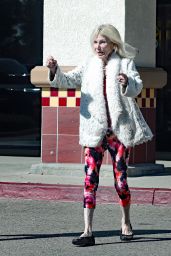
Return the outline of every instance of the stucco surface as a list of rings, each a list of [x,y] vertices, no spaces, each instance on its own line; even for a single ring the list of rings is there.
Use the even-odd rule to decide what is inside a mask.
[[[60,65],[76,65],[85,58],[86,55],[92,53],[89,41],[90,35],[95,26],[99,24],[106,23],[111,23],[115,25],[119,30],[122,37],[124,37],[125,31],[125,0],[57,0],[44,0],[44,58],[44,62],[48,55],[54,55],[58,60]]]
[[[84,0],[44,0],[44,27],[43,50],[43,59],[45,64],[47,56],[52,55],[58,60],[59,65],[70,66],[78,65],[87,56],[92,54],[89,39],[92,31],[96,25],[104,23],[110,23],[117,27],[121,34],[122,39],[139,49],[139,53],[135,59],[137,66],[150,67],[155,67],[155,47],[156,39],[155,41],[156,21],[156,0]]]
[[[139,52],[139,53],[136,58],[136,62],[139,66],[144,67],[155,67],[156,42],[156,0],[128,0],[130,1],[125,1],[125,40],[129,43],[138,48]]]

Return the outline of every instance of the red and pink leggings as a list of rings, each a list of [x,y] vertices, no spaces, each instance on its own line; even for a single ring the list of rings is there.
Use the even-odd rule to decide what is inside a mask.
[[[86,176],[85,176],[84,199],[84,208],[95,208],[96,204],[96,192],[98,187],[99,181],[99,177],[100,169],[105,151],[108,150],[111,156],[112,160],[114,177],[115,185],[116,190],[120,199],[120,204],[124,207],[131,203],[130,202],[131,197],[129,188],[127,182],[127,169],[130,151],[130,148],[127,148],[121,143],[116,139],[109,137],[105,136],[101,146],[93,148],[89,147],[85,147],[85,172]]]

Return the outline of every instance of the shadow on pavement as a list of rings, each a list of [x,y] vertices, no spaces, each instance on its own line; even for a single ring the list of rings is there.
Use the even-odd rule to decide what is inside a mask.
[[[20,240],[35,239],[55,238],[62,237],[76,237],[80,235],[80,233],[57,233],[55,234],[13,234],[7,235],[9,234],[0,235],[0,241]],[[171,234],[171,230],[135,230],[134,233],[135,235],[133,240],[128,242],[143,242],[158,241],[162,241],[171,240],[171,237],[143,237],[145,236],[139,237],[142,235],[162,234]],[[96,238],[97,237],[106,237],[119,236],[119,232],[121,231],[115,230],[116,231],[111,230],[108,230],[104,231],[95,231],[93,232]],[[122,243],[124,242],[114,242],[112,243],[103,243],[104,244]],[[96,244],[98,245],[102,245],[102,243],[101,244]]]

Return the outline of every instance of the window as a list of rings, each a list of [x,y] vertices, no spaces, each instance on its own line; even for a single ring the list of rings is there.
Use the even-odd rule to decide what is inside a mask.
[[[0,44],[0,121],[0,155],[27,156],[40,156],[41,138],[41,88],[36,88],[31,84],[29,75],[31,68],[38,65],[42,65],[43,53],[43,0],[0,0],[0,33],[1,37]]]

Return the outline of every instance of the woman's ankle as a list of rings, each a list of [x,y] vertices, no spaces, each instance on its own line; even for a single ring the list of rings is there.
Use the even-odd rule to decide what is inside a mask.
[[[87,231],[83,233],[79,236],[82,237],[91,237],[92,236],[92,232],[87,232]]]

